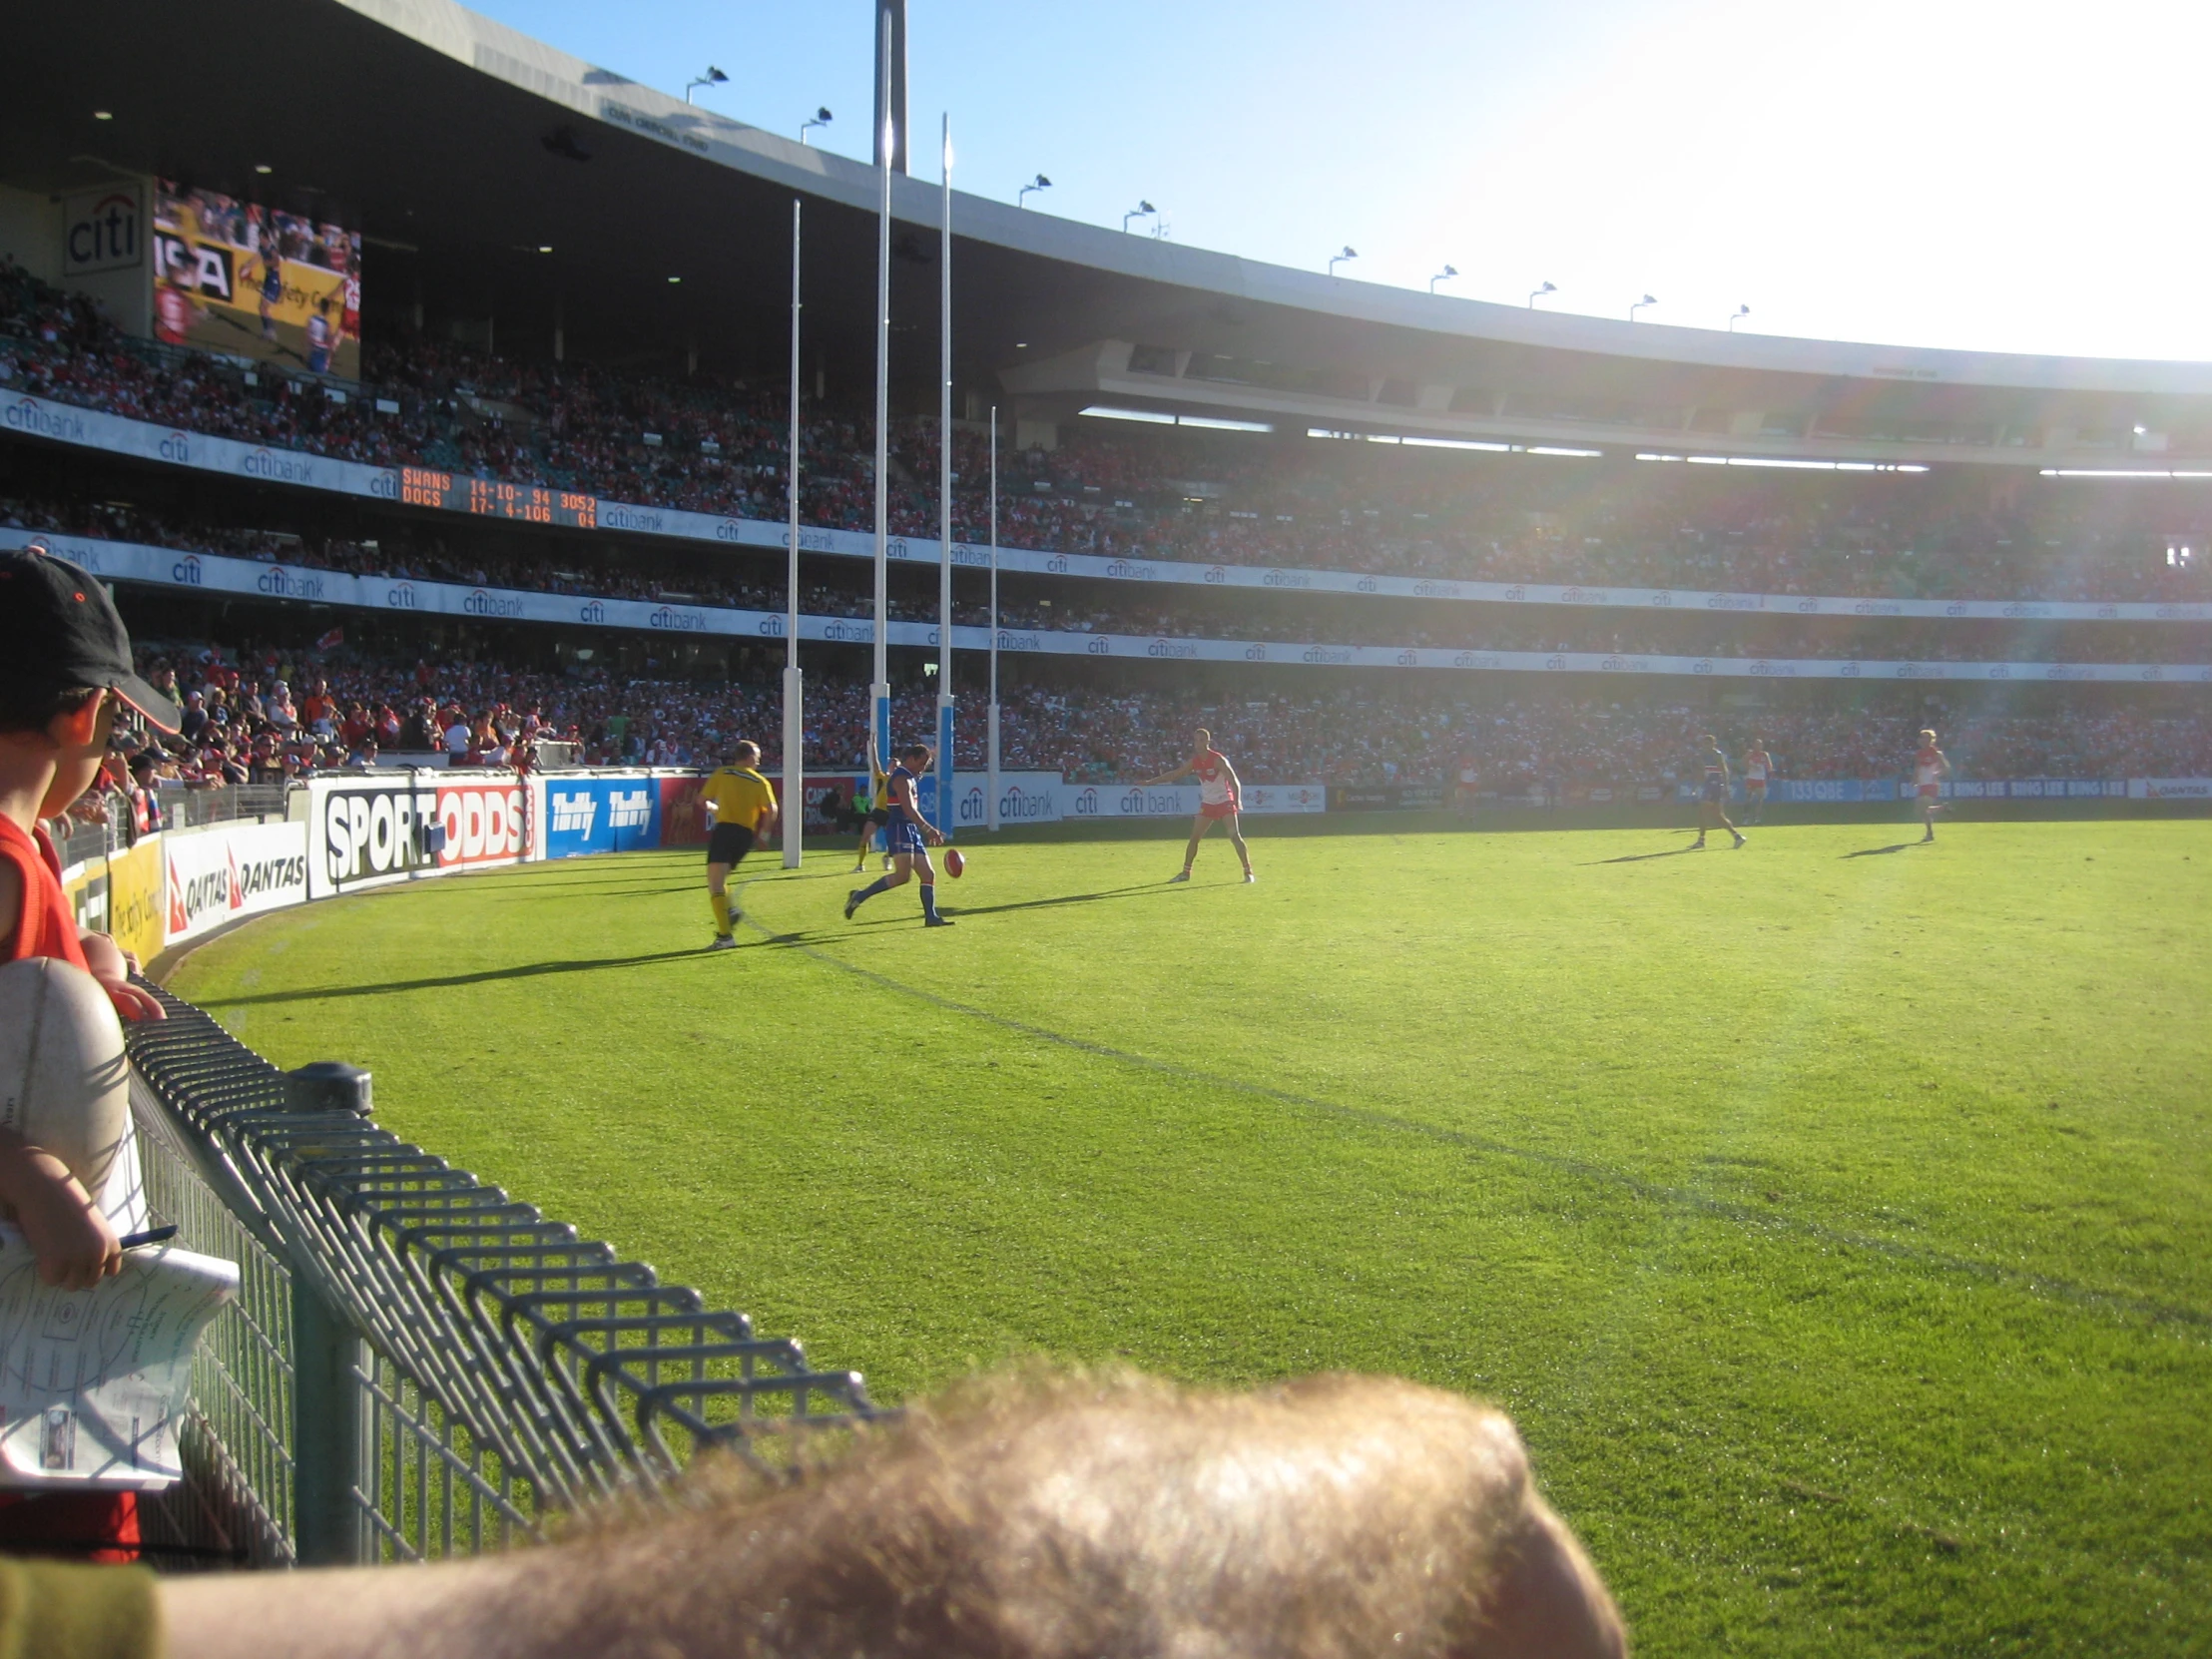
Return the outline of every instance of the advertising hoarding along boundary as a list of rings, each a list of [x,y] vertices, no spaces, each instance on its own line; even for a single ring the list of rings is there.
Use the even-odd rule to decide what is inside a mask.
[[[570,524],[725,545],[783,549],[788,535],[785,524],[623,503],[543,486],[396,467],[380,467],[197,433],[20,394],[0,401],[0,430],[251,479],[507,518]],[[1562,605],[1598,609],[1814,616],[2004,620],[2212,621],[2212,602],[2119,602],[1902,599],[1654,589],[1624,585],[1545,585],[1100,556],[1001,546],[998,561],[1001,571],[1157,584],[1329,593],[1513,605]],[[801,550],[856,558],[873,557],[870,534],[825,528],[801,528]],[[938,562],[934,540],[891,537],[887,556],[924,565]],[[953,563],[982,569],[989,563],[989,550],[955,542]]]
[[[525,855],[530,824],[529,792],[515,775],[406,773],[392,777],[354,776],[315,779],[306,786],[308,889],[313,898],[464,867],[483,867],[516,862]]]
[[[196,830],[171,830],[164,835],[166,903],[165,943],[173,944],[199,936],[235,919],[304,901],[307,896],[307,826],[301,822],[223,824]]]
[[[1341,668],[1473,672],[1618,674],[1735,679],[1868,680],[2212,684],[2212,664],[2165,664],[1703,658],[1624,653],[1478,651],[1431,647],[1356,646],[1001,629],[999,651],[1122,661],[1205,662]],[[783,613],[576,596],[347,573],[58,534],[41,534],[49,547],[107,581],[143,582],[163,587],[374,610],[752,640],[784,638]],[[872,643],[871,621],[803,615],[801,639],[831,643]],[[892,622],[888,640],[894,645],[935,649],[938,630],[929,624]],[[954,648],[981,652],[990,644],[985,628],[955,627]],[[0,547],[21,546],[33,532],[0,529]]]

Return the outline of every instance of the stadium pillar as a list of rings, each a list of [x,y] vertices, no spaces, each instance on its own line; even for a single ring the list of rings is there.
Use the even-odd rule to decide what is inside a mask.
[[[955,700],[953,681],[952,557],[954,536],[952,487],[953,469],[951,310],[951,183],[952,151],[947,112],[942,121],[940,233],[940,537],[937,729],[938,827],[949,836],[956,828],[954,774]]]
[[[793,200],[790,385],[789,414],[787,661],[784,672],[782,830],[783,867],[795,868],[801,865],[804,810],[804,767],[803,676],[798,653],[799,619],[801,453],[801,250],[802,202]]]
[[[887,670],[887,454],[891,164],[895,142],[902,142],[903,126],[896,126],[883,95],[886,88],[881,69],[891,58],[894,8],[898,10],[902,36],[903,13],[891,0],[878,0],[878,89],[877,164],[880,186],[877,253],[875,402],[873,597],[871,716],[879,760],[887,767],[891,758],[890,723],[890,692]]]

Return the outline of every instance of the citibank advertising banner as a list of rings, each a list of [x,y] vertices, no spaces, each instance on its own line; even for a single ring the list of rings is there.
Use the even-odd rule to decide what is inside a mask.
[[[309,785],[308,851],[309,896],[320,898],[342,891],[455,868],[513,863],[526,854],[529,816],[527,791],[513,774],[413,774],[394,777],[317,779]]]
[[[222,825],[201,830],[169,831],[164,837],[167,895],[166,940],[169,945],[198,936],[237,918],[304,901],[308,895],[307,864],[307,826],[299,823]]]
[[[550,778],[544,781],[543,832],[539,845],[540,856],[562,858],[595,852],[645,849],[660,846],[662,804],[660,781],[646,775],[633,778]]]

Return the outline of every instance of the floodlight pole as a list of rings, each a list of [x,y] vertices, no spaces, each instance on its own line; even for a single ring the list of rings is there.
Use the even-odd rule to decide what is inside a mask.
[[[789,418],[787,662],[784,670],[782,831],[783,866],[794,869],[801,865],[804,816],[804,767],[803,674],[799,658],[800,506],[801,478],[801,200],[794,198],[792,236],[791,348]]]
[[[993,405],[990,412],[989,509],[990,562],[989,567],[987,763],[988,780],[987,823],[990,832],[999,830],[1000,720],[998,635],[999,631],[998,596],[998,490],[997,407]]]
[[[953,494],[951,236],[952,199],[950,177],[953,159],[947,111],[942,119],[940,230],[940,558],[938,694],[936,704],[938,828],[950,836],[956,828],[956,797],[954,786],[955,696],[953,686],[953,612],[952,608]]]
[[[879,167],[880,185],[875,315],[876,335],[872,672],[870,689],[871,721],[878,758],[891,758],[890,701],[887,661],[887,459],[891,172],[896,136],[891,112],[885,108],[879,137]],[[889,63],[892,12],[887,5],[879,11],[881,63]]]

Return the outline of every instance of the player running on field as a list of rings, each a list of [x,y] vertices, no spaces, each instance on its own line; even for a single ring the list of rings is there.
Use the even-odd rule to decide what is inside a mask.
[[[1743,758],[1744,783],[1746,794],[1746,824],[1757,825],[1762,823],[1770,778],[1779,772],[1773,758],[1765,749],[1761,738],[1754,736]]]
[[[1734,846],[1741,847],[1748,839],[1728,818],[1725,811],[1729,790],[1729,769],[1727,759],[1713,733],[1704,733],[1701,738],[1705,747],[1698,832],[1692,850],[1704,847],[1708,830],[1715,827],[1726,828],[1734,838]]]
[[[943,843],[943,834],[923,818],[918,805],[917,783],[931,763],[931,751],[927,745],[913,744],[895,754],[897,764],[887,778],[891,817],[885,831],[894,869],[865,888],[850,890],[843,914],[848,921],[865,900],[918,875],[925,926],[953,925],[936,910],[935,875],[926,847]]]
[[[1202,728],[1196,732],[1193,757],[1180,768],[1145,782],[1145,787],[1169,783],[1188,776],[1196,779],[1200,788],[1200,805],[1192,830],[1182,870],[1170,882],[1189,882],[1200,842],[1214,822],[1224,823],[1243,867],[1245,883],[1256,881],[1246,843],[1240,832],[1241,783],[1230,761],[1212,746],[1212,733]]]
[[[1934,819],[1938,811],[1949,810],[1940,800],[1941,782],[1951,775],[1952,769],[1944,754],[1936,745],[1936,733],[1929,728],[1920,732],[1920,746],[1914,757],[1915,777],[1920,814],[1924,825],[1924,842],[1935,839]]]
[[[853,874],[865,870],[869,850],[877,831],[887,830],[892,818],[888,789],[889,777],[880,766],[873,733],[867,739],[866,754],[870,777],[869,806],[861,812],[862,821]],[[891,866],[891,857],[886,853],[883,866],[887,871]]]
[[[716,929],[709,950],[734,949],[733,921],[740,918],[728,903],[727,878],[738,863],[774,827],[779,813],[772,786],[758,770],[760,751],[754,743],[741,741],[732,752],[730,764],[711,774],[702,790],[701,801],[715,813],[707,853],[708,890]]]

